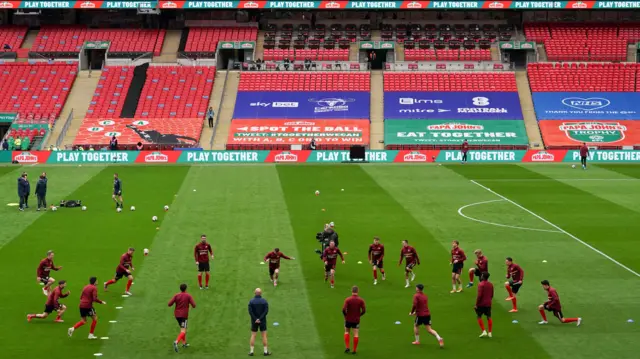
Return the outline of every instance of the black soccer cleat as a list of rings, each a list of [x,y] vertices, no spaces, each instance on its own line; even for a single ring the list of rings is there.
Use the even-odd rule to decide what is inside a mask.
[[[350,349],[351,348],[346,348],[344,352],[344,353],[349,354],[351,352]]]
[[[354,351],[350,354],[356,355],[357,354],[356,351]]]
[[[254,354],[255,353],[251,352],[247,354],[250,356],[254,356]]]
[[[178,343],[177,342],[173,342],[173,343],[174,350],[177,354],[179,351]]]
[[[265,351],[264,356],[270,356],[273,354],[270,352],[266,352]]]
[[[184,343],[182,346],[182,348],[187,348],[191,346],[187,343]]]
[[[322,251],[318,249],[315,249],[314,252],[318,254],[322,254]]]

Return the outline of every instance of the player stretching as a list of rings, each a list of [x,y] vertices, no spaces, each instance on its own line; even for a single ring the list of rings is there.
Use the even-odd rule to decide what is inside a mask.
[[[470,281],[467,285],[467,288],[473,287],[474,283],[474,275],[480,278],[482,273],[487,272],[488,274],[488,262],[487,258],[483,255],[482,250],[478,249],[473,252],[476,256],[476,259],[474,263],[476,268],[469,268],[469,277]]]
[[[96,312],[93,307],[93,303],[108,304],[104,301],[97,298],[97,289],[95,285],[97,278],[92,276],[89,281],[89,284],[84,287],[81,294],[79,307],[80,311],[81,320],[72,327],[68,329],[68,336],[71,337],[76,329],[86,324],[87,320],[87,317],[91,317],[92,321],[89,334],[87,339],[97,339],[94,333],[98,320]]]
[[[408,245],[408,240],[403,240],[402,243],[403,246],[401,250],[400,260],[398,266],[402,264],[403,259],[405,259],[405,279],[406,283],[405,288],[408,288],[410,285],[410,280],[413,281],[415,280],[415,274],[413,271],[414,266],[421,264],[417,253],[414,247]]]
[[[274,248],[274,250],[266,255],[264,259],[265,262],[268,262],[269,266],[269,271],[270,281],[273,282],[274,287],[277,286],[279,275],[280,261],[281,259],[292,260],[296,258],[286,256],[281,252],[280,252],[279,248]]]
[[[385,272],[383,267],[384,249],[384,245],[380,243],[380,237],[374,237],[374,242],[370,245],[368,253],[368,259],[370,264],[373,268],[374,285],[376,285],[378,276],[377,271],[379,269],[382,277],[382,281],[386,279]]]
[[[494,287],[492,283],[488,281],[489,276],[489,272],[482,272],[480,279],[475,307],[474,308],[476,312],[479,325],[482,331],[480,337],[492,337],[492,326],[493,324],[491,314],[492,301],[494,294]],[[487,317],[488,333],[485,329],[484,323],[482,318],[483,314]]]
[[[46,258],[42,259],[39,264],[37,270],[37,281],[45,286],[42,289],[45,296],[49,296],[49,289],[54,282],[56,282],[54,278],[50,277],[50,271],[52,270],[57,271],[63,268],[62,266],[56,267],[53,262],[54,254],[53,250],[48,250],[46,256]]]
[[[464,266],[464,261],[466,260],[466,256],[463,250],[459,246],[459,241],[455,240],[452,243],[451,255],[452,273],[452,290],[450,293],[462,292],[463,288],[461,279],[460,278],[461,273]],[[458,287],[456,290],[456,285]]]
[[[202,291],[203,288],[202,283],[202,273],[205,272],[205,288],[208,289],[209,287],[210,273],[210,263],[209,259],[213,260],[214,256],[211,245],[207,241],[207,237],[203,234],[201,237],[201,241],[195,246],[194,253],[196,264],[198,268],[198,279],[199,287]]]
[[[343,265],[345,263],[343,255],[339,248],[335,247],[335,243],[332,239],[329,244],[329,247],[326,248],[322,255],[322,259],[325,264],[325,283],[330,277],[331,288],[334,288],[335,280],[335,269],[338,255],[340,257]]]
[[[58,299],[67,297],[71,293],[68,291],[64,293],[62,291],[66,286],[66,280],[61,280],[58,285],[49,295],[45,305],[45,309],[43,313],[39,314],[28,314],[26,319],[30,322],[34,318],[40,319],[44,319],[48,317],[53,311],[57,311],[57,316],[54,321],[58,323],[64,322],[61,318],[67,307],[60,303]]]
[[[183,342],[182,348],[185,348],[189,346],[186,340],[187,326],[188,322],[189,306],[196,309],[196,304],[192,296],[186,292],[187,286],[186,284],[180,284],[180,293],[175,294],[168,303],[168,306],[171,307],[175,305],[174,314],[180,328],[180,333],[173,343],[174,350],[177,352],[179,351],[178,345]]]
[[[134,278],[131,273],[134,269],[132,262],[132,256],[135,250],[133,247],[130,247],[126,253],[121,256],[120,263],[116,269],[116,273],[114,278],[104,283],[104,290],[107,291],[108,286],[115,283],[125,276],[128,280],[124,294],[130,296],[131,296],[130,289]]]
[[[523,269],[517,264],[513,263],[513,259],[510,257],[506,257],[507,272],[507,276],[508,281],[504,283],[509,295],[506,299],[508,301],[512,301],[513,309],[508,312],[514,313],[518,312],[516,295],[523,283],[524,273]]]
[[[117,173],[115,173],[114,176],[113,192],[112,197],[113,200],[116,204],[116,209],[119,208],[123,208],[122,186],[122,182],[119,178]]]
[[[558,294],[555,288],[551,287],[548,280],[543,280],[541,283],[544,290],[547,291],[548,296],[548,300],[543,304],[538,307],[540,313],[543,319],[539,324],[543,325],[548,324],[546,315],[545,310],[548,311],[553,312],[554,316],[558,318],[562,323],[571,323],[576,322],[579,327],[581,323],[583,318],[564,318],[560,301]]]
[[[444,347],[444,343],[443,339],[431,326],[431,317],[428,305],[428,299],[426,295],[423,291],[424,287],[422,284],[416,285],[416,293],[413,298],[413,305],[409,316],[416,316],[414,324],[414,329],[415,341],[411,343],[415,345],[420,345],[419,331],[420,325],[424,325],[427,331],[437,339],[441,348]]]
[[[344,339],[346,348],[344,353],[349,353],[356,354],[359,341],[359,328],[360,318],[365,314],[366,310],[365,302],[358,294],[359,288],[356,286],[352,286],[352,295],[345,299],[342,310],[345,320],[345,328]],[[353,352],[350,348],[350,334],[353,329]]]

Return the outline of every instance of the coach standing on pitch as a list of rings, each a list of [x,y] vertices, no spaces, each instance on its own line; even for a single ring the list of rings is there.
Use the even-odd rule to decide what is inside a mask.
[[[28,195],[30,188],[27,177],[27,174],[23,172],[21,176],[18,179],[18,184],[19,206],[19,210],[24,212],[24,208],[28,208]]]
[[[268,302],[262,297],[262,290],[259,288],[255,289],[255,296],[250,301],[248,305],[248,309],[251,320],[251,328],[250,349],[249,356],[254,356],[254,346],[256,335],[259,329],[261,333],[262,341],[264,349],[264,356],[268,356],[272,354],[268,351],[267,332],[267,321],[266,317],[269,310]]]
[[[37,211],[41,211],[41,207],[45,212],[47,209],[46,197],[47,187],[47,182],[46,173],[43,172],[38,181],[36,185],[35,191],[37,198]]]

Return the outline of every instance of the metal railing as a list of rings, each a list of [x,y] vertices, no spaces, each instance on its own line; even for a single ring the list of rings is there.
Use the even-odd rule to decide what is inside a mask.
[[[222,90],[222,94],[220,98],[218,109],[215,120],[212,135],[209,142],[209,149],[213,149],[214,140],[217,133],[219,123],[226,91],[226,87],[229,74],[232,67],[232,61],[229,61],[226,72]]]
[[[69,127],[73,119],[74,109],[72,109],[66,120],[61,132],[56,141],[55,147],[60,148],[60,146],[65,137]]]

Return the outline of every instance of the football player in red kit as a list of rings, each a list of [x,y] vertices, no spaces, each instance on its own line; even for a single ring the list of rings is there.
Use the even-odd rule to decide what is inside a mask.
[[[508,292],[509,296],[505,299],[512,302],[513,309],[508,312],[514,313],[518,312],[516,295],[521,287],[523,283],[524,273],[523,269],[517,264],[514,263],[512,257],[507,257],[505,262],[507,266],[507,273],[506,277],[509,281],[505,282],[505,287]]]
[[[444,347],[444,343],[443,338],[431,327],[431,314],[428,305],[428,299],[426,295],[423,291],[424,287],[421,283],[416,286],[416,293],[413,298],[413,305],[410,314],[408,315],[416,317],[414,323],[414,329],[415,341],[411,343],[415,345],[420,345],[419,330],[421,325],[425,326],[428,333],[435,337],[438,341],[441,348]]]
[[[335,243],[332,239],[329,244],[329,248],[328,246],[323,253],[322,258],[324,262],[325,266],[325,282],[330,278],[331,288],[334,288],[335,280],[335,269],[338,255],[340,257],[343,265],[345,263],[343,255],[339,248],[335,247]]]
[[[210,273],[210,259],[213,260],[214,256],[211,245],[207,241],[207,237],[203,234],[200,239],[202,240],[195,246],[194,252],[194,256],[198,270],[198,280],[199,286],[201,290],[203,289],[202,282],[202,273],[205,272],[205,288],[208,289],[209,287]]]
[[[543,288],[547,293],[548,297],[547,301],[538,307],[538,308],[543,320],[539,324],[543,325],[548,324],[546,315],[545,310],[548,311],[553,312],[554,316],[558,318],[562,323],[572,323],[576,322],[577,326],[581,326],[582,318],[566,318],[563,316],[561,303],[560,302],[559,296],[555,288],[551,287],[548,280],[543,280],[541,284]]]
[[[294,260],[295,258],[287,256],[280,252],[279,248],[274,248],[274,251],[270,252],[264,257],[264,261],[268,263],[269,267],[269,271],[270,281],[273,282],[274,287],[277,286],[279,276],[279,272],[280,264],[281,259]]]
[[[451,255],[452,275],[452,290],[450,293],[462,292],[463,288],[461,278],[460,280],[460,275],[464,267],[464,261],[466,260],[466,256],[463,250],[459,246],[459,241],[455,240],[452,243]]]
[[[489,277],[489,272],[483,272],[480,277],[480,282],[478,286],[476,302],[474,308],[476,312],[478,323],[482,331],[480,337],[492,337],[492,329],[493,325],[491,311],[492,301],[494,294],[494,287],[492,283],[488,281]],[[482,317],[484,315],[487,317],[488,331],[487,333]]]
[[[130,296],[132,295],[130,288],[133,283],[134,278],[131,273],[134,269],[132,262],[132,257],[135,250],[134,248],[130,247],[127,252],[122,255],[119,264],[116,269],[116,273],[114,278],[104,283],[104,290],[107,291],[108,286],[115,283],[121,279],[121,278],[126,277],[128,280],[124,294]]]
[[[54,311],[58,312],[55,320],[55,322],[60,323],[64,322],[61,318],[66,309],[66,306],[60,303],[58,299],[67,297],[70,293],[69,291],[63,292],[63,290],[66,286],[66,280],[61,280],[58,285],[49,295],[47,300],[45,304],[45,309],[43,313],[39,314],[28,314],[26,319],[30,322],[33,318],[40,319],[45,319]]]
[[[192,296],[186,292],[187,286],[186,284],[180,284],[180,293],[175,294],[168,303],[168,306],[171,307],[175,305],[174,314],[180,328],[180,333],[173,343],[174,349],[177,353],[179,350],[178,345],[183,341],[183,349],[189,346],[187,343],[186,338],[189,310],[190,306],[196,309],[196,304]]]
[[[358,295],[359,289],[357,286],[352,286],[352,295],[345,299],[342,310],[345,320],[345,328],[344,339],[346,348],[344,353],[349,353],[356,354],[359,341],[359,326],[361,317],[366,313],[366,308],[365,301]],[[350,348],[350,335],[353,330],[353,352]]]
[[[474,277],[476,276],[480,278],[481,274],[488,271],[488,260],[483,254],[482,250],[478,249],[473,252],[476,256],[476,259],[474,263],[475,267],[469,269],[469,278],[470,280],[466,287],[468,288],[472,287],[474,284]]]
[[[50,277],[51,270],[57,271],[63,268],[62,266],[56,267],[53,262],[54,253],[51,249],[47,253],[46,258],[42,259],[39,264],[37,270],[37,281],[45,286],[42,289],[45,296],[49,296],[49,289],[51,285],[55,282],[54,278]]]
[[[413,247],[408,244],[408,240],[403,240],[402,243],[403,246],[401,250],[400,260],[398,266],[402,264],[403,258],[405,261],[405,281],[406,283],[405,288],[408,288],[410,285],[410,279],[411,281],[415,280],[415,274],[413,271],[414,266],[421,264],[417,253],[414,247]]]
[[[79,308],[80,312],[81,320],[72,327],[68,329],[68,336],[71,337],[76,329],[86,324],[87,320],[87,317],[91,317],[92,321],[89,334],[88,339],[95,339],[99,338],[93,334],[97,325],[98,318],[95,310],[93,307],[93,303],[108,304],[104,301],[97,298],[97,289],[95,285],[97,278],[92,276],[89,281],[89,284],[84,287],[81,293]]]
[[[368,259],[370,264],[373,268],[374,285],[376,285],[378,276],[377,272],[379,268],[382,277],[382,281],[386,279],[385,272],[383,267],[384,249],[384,245],[380,243],[380,237],[374,237],[374,242],[370,246],[368,252]]]

